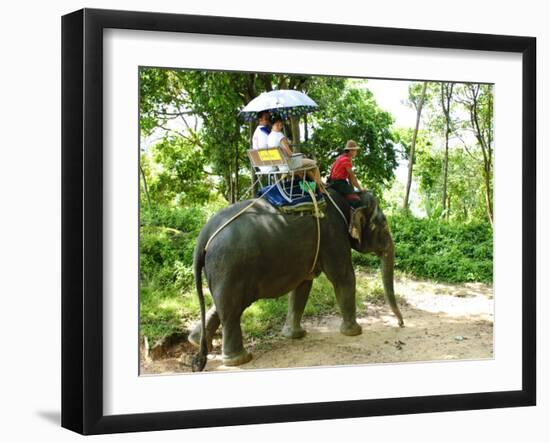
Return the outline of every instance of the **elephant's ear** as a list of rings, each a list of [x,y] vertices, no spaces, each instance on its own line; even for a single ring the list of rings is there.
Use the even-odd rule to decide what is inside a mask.
[[[356,239],[360,244],[362,240],[362,233],[364,224],[366,220],[363,207],[361,207],[353,211],[353,212],[349,229],[349,232],[352,238]]]

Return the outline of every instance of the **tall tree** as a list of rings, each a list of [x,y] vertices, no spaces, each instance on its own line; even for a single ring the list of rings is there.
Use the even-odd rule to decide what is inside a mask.
[[[165,131],[165,137],[181,138],[193,143],[198,147],[211,165],[214,173],[223,179],[221,189],[228,201],[235,202],[239,193],[239,174],[247,146],[248,132],[237,119],[237,114],[244,104],[254,97],[258,86],[265,87],[264,77],[256,74],[240,73],[219,73],[200,71],[181,71],[151,68],[143,68],[140,72],[140,106],[142,131],[145,135],[159,129]],[[183,130],[174,130],[170,120],[176,120],[183,126]]]
[[[453,93],[454,83],[441,82],[440,87],[440,92],[441,106],[445,119],[444,135],[445,145],[445,151],[443,163],[443,179],[442,202],[442,207],[446,218],[449,218],[450,213],[450,209],[448,206],[447,190],[448,180],[449,158],[449,140],[452,129],[451,112],[451,104]]]
[[[474,135],[482,155],[481,168],[484,181],[484,186],[485,202],[487,217],[492,226],[493,222],[493,155],[493,89],[492,85],[467,83],[461,90],[461,95],[459,101],[467,110],[469,118],[469,125]]]
[[[428,82],[424,82],[423,81],[419,95],[418,92],[419,84],[411,84],[409,87],[409,102],[416,108],[416,120],[409,152],[409,159],[407,181],[405,189],[405,195],[403,204],[403,208],[406,212],[409,208],[409,204],[410,190],[412,181],[413,167],[415,159],[415,153],[416,143],[422,110],[424,104]]]
[[[311,90],[311,97],[319,104],[320,110],[308,116],[313,130],[307,145],[303,144],[303,149],[306,154],[315,157],[322,173],[328,173],[332,162],[342,152],[347,140],[354,139],[362,149],[353,162],[356,173],[360,181],[381,198],[383,189],[389,184],[394,175],[394,171],[397,166],[396,143],[396,137],[392,128],[393,120],[392,115],[380,108],[370,90],[352,85],[342,90],[333,90],[328,92],[326,96],[318,99],[316,91]]]
[[[146,197],[148,208],[150,212],[152,208],[151,200],[148,188],[147,180],[142,166],[140,161],[139,171],[140,169],[140,176],[143,183],[144,190]]]
[[[447,189],[447,203],[452,202],[453,211],[449,215],[449,219],[464,221],[485,218],[483,196],[483,179],[479,171],[479,159],[471,155],[461,146],[455,146],[449,153],[449,171]],[[414,174],[419,186],[419,194],[428,217],[436,219],[442,216],[441,196],[443,181],[443,171],[441,167],[445,151],[427,143],[419,143],[417,147],[417,162],[415,166]]]

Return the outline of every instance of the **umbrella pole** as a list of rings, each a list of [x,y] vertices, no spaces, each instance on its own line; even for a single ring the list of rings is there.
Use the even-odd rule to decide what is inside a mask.
[[[300,134],[299,117],[297,117],[291,116],[290,118],[292,134],[292,139],[295,153],[296,152],[301,152],[300,147]]]

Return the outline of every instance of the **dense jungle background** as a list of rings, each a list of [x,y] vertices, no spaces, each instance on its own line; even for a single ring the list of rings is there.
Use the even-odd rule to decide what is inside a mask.
[[[413,284],[419,286],[418,293],[451,296],[455,298],[479,297],[492,301],[485,309],[486,319],[492,321],[493,231],[493,85],[437,82],[408,82],[400,104],[409,108],[411,117],[409,124],[397,124],[394,115],[377,103],[377,96],[368,88],[375,80],[276,74],[211,72],[140,68],[140,334],[144,360],[150,361],[158,348],[158,356],[185,335],[200,315],[193,284],[192,257],[196,237],[206,220],[219,209],[238,200],[251,198],[257,189],[247,156],[254,124],[244,123],[237,118],[238,111],[260,93],[274,89],[295,89],[305,92],[319,104],[319,111],[287,122],[286,131],[298,150],[316,160],[324,177],[347,140],[354,139],[363,148],[354,160],[354,168],[361,183],[376,195],[389,221],[396,246],[397,291],[404,304],[412,302],[406,296]],[[278,335],[286,313],[286,296],[276,300],[263,300],[250,307],[243,316],[243,330],[248,340],[259,346]],[[377,272],[378,258],[353,254],[358,280],[358,313],[384,299]],[[305,315],[311,322],[322,322],[338,311],[330,283],[321,275],[315,282]],[[492,338],[486,344],[492,353]],[[163,372],[157,368],[149,372]]]

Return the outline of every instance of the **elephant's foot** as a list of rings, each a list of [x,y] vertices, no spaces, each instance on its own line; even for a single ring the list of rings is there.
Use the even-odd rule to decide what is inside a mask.
[[[198,331],[194,330],[189,334],[188,338],[188,342],[194,346],[194,347],[199,348],[200,346],[200,341],[201,335],[200,328]],[[213,345],[212,344],[212,337],[210,337],[208,333],[206,337],[207,341],[207,348],[209,353],[212,352]]]
[[[227,356],[224,354],[222,358],[223,364],[226,366],[237,366],[250,362],[252,359],[252,354],[249,352],[243,349],[243,350],[240,354],[233,356]]]
[[[359,335],[362,333],[362,329],[360,325],[356,322],[351,323],[349,322],[343,322],[340,327],[340,331],[343,335],[350,336],[354,336]]]
[[[305,330],[299,326],[298,328],[294,327],[294,328],[286,324],[285,324],[282,330],[282,335],[286,338],[295,339],[299,339],[303,338],[306,334],[306,330]]]

